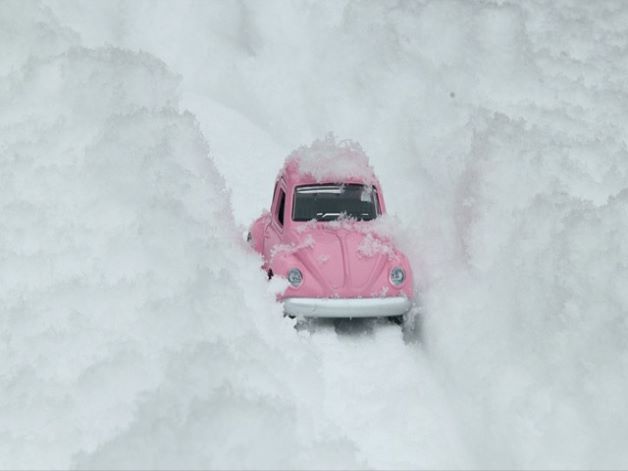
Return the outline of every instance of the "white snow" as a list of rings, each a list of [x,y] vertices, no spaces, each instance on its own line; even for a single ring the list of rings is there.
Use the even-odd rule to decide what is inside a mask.
[[[628,5],[622,1],[329,1],[5,1],[0,3],[0,468],[626,468],[628,464],[628,264]],[[293,148],[323,145],[329,131],[360,143],[382,185],[388,209],[397,216],[379,224],[385,233],[398,221],[393,238],[412,261],[424,319],[421,341],[405,342],[398,327],[383,323],[314,322],[296,330],[273,300],[282,280],[266,283],[260,260],[241,240],[240,233],[270,202],[274,177]],[[321,175],[320,160],[309,159],[310,171]]]
[[[379,237],[373,236],[373,233],[367,233],[357,248],[359,254],[366,257],[372,257],[378,254],[382,254],[387,256],[389,260],[395,260],[398,256],[390,242]]]
[[[270,255],[272,259],[278,255],[283,254],[292,254],[297,252],[302,249],[306,248],[310,248],[314,247],[316,243],[314,239],[310,233],[297,243],[283,244],[276,244],[272,249]]]
[[[310,145],[301,146],[288,156],[284,165],[286,169],[295,164],[299,174],[312,176],[318,182],[344,182],[349,178],[356,178],[366,184],[375,184],[375,177],[372,168],[369,164],[369,160],[359,143],[349,140],[338,141],[333,134],[328,134],[324,139],[317,139]],[[367,194],[368,202],[372,199]]]

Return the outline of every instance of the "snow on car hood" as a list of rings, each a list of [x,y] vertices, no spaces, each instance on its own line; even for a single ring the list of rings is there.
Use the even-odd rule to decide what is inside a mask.
[[[380,273],[392,263],[397,262],[403,257],[395,247],[390,238],[378,231],[372,221],[364,222],[347,219],[331,222],[322,222],[312,221],[302,225],[287,235],[288,243],[275,246],[271,256],[292,255],[297,258],[310,273],[317,279],[320,284],[333,292],[342,289],[343,295],[350,296],[376,295],[381,293],[371,291],[372,286]]]

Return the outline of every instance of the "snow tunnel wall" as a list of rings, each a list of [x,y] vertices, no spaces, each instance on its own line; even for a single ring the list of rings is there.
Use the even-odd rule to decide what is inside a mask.
[[[282,321],[281,310],[257,269],[258,259],[247,251],[234,223],[228,192],[210,157],[208,146],[192,114],[178,110],[179,78],[160,60],[148,54],[108,47],[85,49],[76,33],[60,26],[50,11],[33,2],[3,2],[0,6],[0,28],[3,46],[13,54],[2,56],[0,84],[0,416],[0,467],[20,468],[81,467],[211,467],[296,466],[305,454],[320,467],[334,463],[354,464],[350,443],[323,420],[316,421],[327,433],[300,430],[297,419],[313,414],[295,401],[299,387],[312,388],[299,372],[303,367],[315,378],[317,363],[298,354],[292,327]]]

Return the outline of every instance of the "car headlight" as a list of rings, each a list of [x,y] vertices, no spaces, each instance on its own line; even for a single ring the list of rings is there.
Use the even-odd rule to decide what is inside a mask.
[[[405,272],[401,267],[394,267],[391,271],[390,276],[390,280],[393,285],[397,286],[401,285],[404,281],[406,277]]]
[[[301,285],[303,281],[303,276],[301,272],[298,268],[293,268],[288,272],[287,277],[287,278],[289,282],[293,287],[297,287]]]

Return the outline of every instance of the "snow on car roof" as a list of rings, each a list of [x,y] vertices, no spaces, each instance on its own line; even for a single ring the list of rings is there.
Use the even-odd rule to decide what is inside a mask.
[[[281,173],[286,175],[290,179],[301,183],[315,182],[319,183],[328,182],[340,183],[349,181],[370,184],[376,184],[378,181],[366,155],[359,143],[349,140],[337,141],[333,134],[328,134],[325,138],[316,140],[309,146],[302,146],[293,151],[287,158]]]

